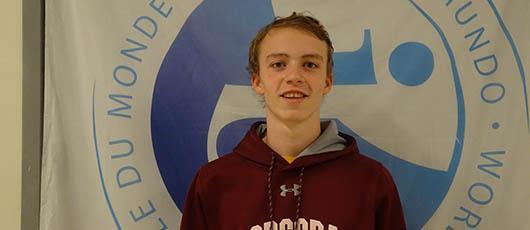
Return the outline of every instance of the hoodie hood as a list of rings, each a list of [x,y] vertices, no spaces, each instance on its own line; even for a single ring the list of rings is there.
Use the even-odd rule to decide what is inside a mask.
[[[321,122],[321,127],[324,129],[321,134],[316,140],[300,153],[298,157],[290,164],[277,153],[268,146],[262,139],[266,132],[266,123],[263,121],[254,123],[241,142],[235,147],[234,152],[251,161],[267,167],[271,164],[271,153],[278,159],[275,165],[275,170],[286,170],[309,166],[338,158],[350,154],[356,154],[359,152],[354,138],[346,134],[338,132],[337,126],[335,120]]]

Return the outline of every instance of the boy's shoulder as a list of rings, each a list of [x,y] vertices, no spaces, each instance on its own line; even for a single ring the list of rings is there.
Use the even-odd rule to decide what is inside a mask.
[[[217,176],[221,174],[225,174],[235,170],[241,170],[242,165],[244,160],[234,152],[229,153],[225,154],[218,158],[207,163],[199,168],[197,176],[204,178],[215,176]]]

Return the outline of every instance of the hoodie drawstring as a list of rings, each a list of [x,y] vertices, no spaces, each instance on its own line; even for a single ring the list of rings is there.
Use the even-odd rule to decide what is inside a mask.
[[[272,193],[272,173],[274,165],[275,159],[274,154],[270,154],[272,155],[272,157],[268,173],[268,193],[269,203],[268,201],[269,209],[269,218],[271,223],[271,227],[272,229],[273,212]]]
[[[268,195],[269,203],[268,201],[269,209],[269,220],[271,224],[270,225],[269,230],[273,229],[273,224],[274,217],[273,213],[274,213],[272,198],[272,175],[274,167],[275,159],[274,153],[271,153],[271,161],[268,173],[267,185],[268,191]],[[298,230],[299,228],[298,223],[299,217],[300,219],[301,203],[301,199],[303,190],[303,181],[304,171],[305,167],[302,167],[299,174],[298,178],[299,188],[300,193],[298,194],[297,201],[296,217],[294,223],[293,229]]]
[[[301,203],[302,192],[303,180],[304,171],[305,167],[302,167],[299,176],[299,182],[300,188],[299,186],[300,192],[298,196],[297,203],[296,217],[294,223],[294,230],[298,230],[299,226],[298,225],[298,221],[300,217]]]

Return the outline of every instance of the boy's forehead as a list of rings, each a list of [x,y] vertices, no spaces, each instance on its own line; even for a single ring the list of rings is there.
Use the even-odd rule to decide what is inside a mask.
[[[313,58],[323,57],[327,55],[327,47],[326,43],[310,32],[299,28],[287,27],[283,28],[275,28],[269,31],[261,42],[260,47],[260,56],[266,58],[270,56],[291,56],[295,55],[304,57]]]
[[[304,54],[300,55],[301,58],[306,59],[316,59],[324,61],[323,60],[323,56],[318,53],[306,53],[308,54]],[[287,58],[291,57],[291,55],[287,53],[269,53],[268,55],[267,53],[265,59],[278,58]]]

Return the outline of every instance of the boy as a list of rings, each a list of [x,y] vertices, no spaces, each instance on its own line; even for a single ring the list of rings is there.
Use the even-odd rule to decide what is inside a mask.
[[[381,164],[360,154],[353,137],[338,132],[334,121],[320,122],[320,109],[323,98],[332,88],[333,47],[328,34],[316,19],[293,12],[291,16],[277,19],[260,30],[249,47],[249,70],[253,90],[265,100],[266,122],[254,123],[244,138],[232,152],[202,167],[197,174],[188,192],[180,229],[248,229],[253,230],[278,229],[405,229],[402,210],[397,190],[389,173]]]

